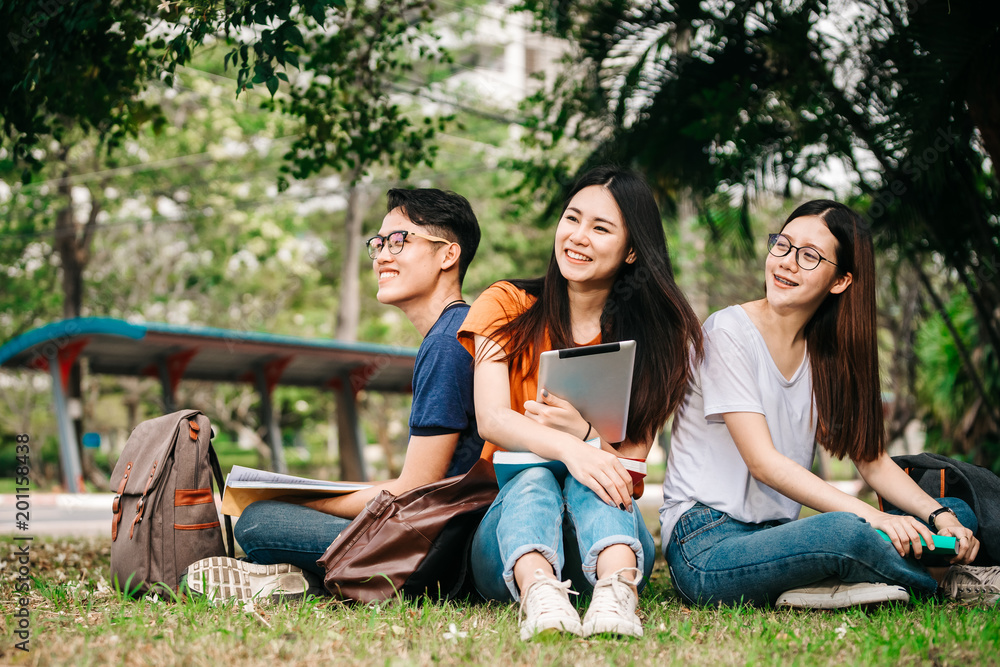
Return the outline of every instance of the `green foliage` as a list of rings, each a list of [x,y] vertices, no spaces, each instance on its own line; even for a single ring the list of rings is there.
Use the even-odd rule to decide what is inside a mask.
[[[110,4],[86,1],[48,0],[4,1],[0,3],[0,25],[4,26],[0,47],[0,116],[3,120],[3,149],[1,171],[24,164],[30,168],[21,175],[25,182],[30,179],[30,170],[42,166],[34,149],[45,146],[49,140],[62,141],[74,130],[94,131],[109,150],[118,147],[126,137],[133,136],[146,121],[160,117],[160,110],[140,96],[160,68],[158,55],[146,39],[148,29],[157,16],[154,4],[143,0],[124,0]]]
[[[447,60],[447,56],[436,43],[436,37],[426,28],[431,23],[426,1],[412,0],[407,2],[377,3],[374,10],[362,0],[350,0],[339,18],[337,31],[311,31],[302,65],[313,75],[306,88],[290,87],[288,97],[276,100],[276,107],[302,120],[302,133],[293,143],[286,157],[291,165],[282,170],[298,178],[305,178],[328,167],[352,173],[357,179],[379,162],[405,180],[415,165],[432,163],[436,148],[432,142],[435,132],[445,127],[446,118],[419,115],[412,119],[392,95],[391,84],[413,69],[414,61]]]
[[[0,3],[0,24],[16,27],[0,45],[0,58],[5,64],[0,79],[4,147],[0,167],[28,166],[22,177],[26,183],[44,161],[35,153],[52,139],[60,143],[70,131],[93,132],[110,152],[150,120],[159,131],[167,120],[162,110],[141,95],[152,82],[160,81],[172,88],[179,68],[192,62],[200,45],[221,38],[232,48],[223,58],[223,69],[236,69],[236,94],[264,85],[272,100],[284,84],[289,98],[276,102],[284,111],[304,121],[304,131],[286,155],[290,165],[283,171],[301,179],[329,168],[354,172],[356,180],[378,162],[406,177],[414,166],[433,160],[433,136],[446,119],[408,116],[390,96],[392,84],[418,60],[448,60],[429,31],[429,2],[372,3],[350,0],[287,0],[228,3],[200,0],[193,2],[116,2],[109,9],[99,2],[34,1]],[[308,71],[309,83],[288,86],[290,70]],[[278,181],[286,189],[287,176]]]
[[[58,317],[60,300],[52,234],[56,212],[67,204],[65,195],[57,190],[63,168],[84,175],[71,179],[70,192],[80,207],[99,206],[102,229],[88,249],[93,263],[84,278],[83,315],[190,322],[237,329],[291,331],[293,323],[276,323],[273,315],[317,284],[326,247],[295,213],[297,200],[283,200],[264,194],[273,187],[283,148],[278,138],[289,131],[281,117],[236,103],[225,87],[189,69],[180,75],[186,89],[178,94],[157,85],[146,94],[172,121],[159,132],[145,127],[112,158],[100,157],[100,142],[91,135],[79,135],[60,164],[45,163],[32,183],[16,188],[0,201],[0,274],[9,288],[0,292],[6,318],[0,321],[0,338],[5,339]]]
[[[1000,441],[987,409],[975,388],[966,367],[958,353],[955,342],[939,312],[929,319],[918,333],[915,350],[917,357],[917,386],[919,398],[929,412],[929,444],[933,449],[947,453],[957,453],[969,460],[990,467],[1000,475]],[[1000,366],[995,351],[985,345],[969,299],[960,297],[952,300],[947,309],[947,314],[968,349],[972,350],[975,371],[986,384],[988,393],[994,396],[1000,394]]]
[[[550,21],[549,3],[533,3],[544,24],[570,38],[582,53],[572,53],[552,95],[542,91],[529,100],[528,117],[535,118],[529,140],[541,165],[526,163],[528,189],[542,189],[552,181],[564,187],[578,172],[600,163],[619,162],[639,166],[663,196],[669,213],[678,187],[691,187],[700,201],[737,184],[744,201],[778,183],[796,179],[811,184],[810,172],[822,161],[816,150],[838,141],[838,135],[822,131],[809,120],[834,118],[833,103],[825,92],[833,78],[821,60],[810,56],[810,16],[822,15],[823,2],[738,2],[725,11],[713,5],[688,0],[667,5],[655,3],[637,8],[628,3],[563,3],[558,11],[577,18],[571,22]],[[565,143],[581,143],[589,149],[583,162],[567,168],[544,157]]]

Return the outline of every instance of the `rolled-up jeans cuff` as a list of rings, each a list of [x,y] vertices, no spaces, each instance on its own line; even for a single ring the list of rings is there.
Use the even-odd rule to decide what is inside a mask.
[[[598,556],[604,549],[617,544],[624,544],[632,549],[636,557],[636,567],[643,572],[644,557],[643,546],[638,538],[630,536],[622,535],[618,536],[611,536],[598,541],[589,549],[583,561],[582,570],[588,582],[596,587],[597,579],[596,573]]]
[[[552,567],[556,578],[561,580],[561,574],[556,552],[553,548],[542,544],[527,544],[519,547],[512,552],[504,566],[503,579],[515,601],[520,601],[520,595],[515,581],[513,569],[517,561],[523,556],[532,552],[538,552],[547,560]]]

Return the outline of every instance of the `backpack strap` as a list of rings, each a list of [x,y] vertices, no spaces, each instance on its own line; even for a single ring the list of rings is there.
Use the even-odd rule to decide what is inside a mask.
[[[145,504],[145,500],[151,484],[154,478],[156,469],[158,462],[154,461],[145,487],[141,496],[137,502],[136,509],[136,515],[132,523],[129,534],[129,539],[132,539],[135,526],[141,522]]]
[[[126,466],[122,479],[112,504],[113,515],[111,532],[113,543],[116,539],[119,525],[122,519],[123,509],[121,505],[121,496],[124,492],[126,485],[128,481],[133,463],[130,461]]]
[[[217,455],[210,441],[208,448],[209,457],[216,485],[220,493],[224,493],[224,486],[221,468]],[[225,515],[227,555],[231,558],[235,558],[235,543],[231,516]]]

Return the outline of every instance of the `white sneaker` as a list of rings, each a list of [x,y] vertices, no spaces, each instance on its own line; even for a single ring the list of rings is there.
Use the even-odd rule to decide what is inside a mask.
[[[521,597],[520,613],[524,616],[520,623],[520,636],[522,640],[528,640],[545,631],[564,631],[578,636],[583,634],[579,615],[576,609],[569,601],[568,593],[578,594],[570,589],[571,581],[560,582],[549,576],[541,569],[537,569],[534,574],[535,580]]]
[[[187,567],[181,579],[181,589],[216,600],[235,599],[241,601],[275,601],[300,599],[304,597],[308,584],[299,567],[289,564],[264,565],[227,557],[209,557],[195,562]]]
[[[775,606],[812,609],[832,609],[889,602],[909,602],[910,598],[909,594],[904,587],[882,583],[845,583],[835,579],[826,579],[810,586],[788,590],[777,599]]]
[[[619,569],[610,576],[597,581],[590,605],[584,617],[583,626],[584,636],[607,633],[636,637],[643,637],[642,623],[635,612],[639,599],[632,587],[638,585],[642,580],[642,573],[637,567]]]
[[[981,600],[988,603],[996,604],[1000,598],[1000,566],[985,567],[981,566],[955,565],[950,568],[941,585],[942,592],[949,597],[961,600]]]

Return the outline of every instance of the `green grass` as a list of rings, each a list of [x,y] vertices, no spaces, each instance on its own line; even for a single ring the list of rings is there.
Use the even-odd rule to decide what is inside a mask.
[[[757,665],[824,664],[986,665],[1000,662],[1000,614],[997,609],[931,601],[870,611],[795,612],[748,608],[687,608],[673,592],[661,559],[640,604],[646,636],[639,640],[553,638],[527,643],[517,639],[517,606],[463,602],[431,603],[393,601],[371,606],[348,605],[324,599],[278,606],[260,606],[253,612],[231,604],[213,606],[202,599],[173,602],[125,599],[108,586],[109,545],[106,539],[34,541],[32,555],[31,652],[14,649],[16,626],[9,610],[14,608],[14,546],[9,537],[0,539],[0,593],[6,610],[0,623],[0,665],[216,665],[251,666],[344,664],[373,665],[485,664],[490,665]],[[462,636],[448,636],[452,623]]]

